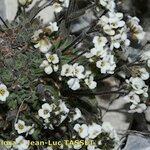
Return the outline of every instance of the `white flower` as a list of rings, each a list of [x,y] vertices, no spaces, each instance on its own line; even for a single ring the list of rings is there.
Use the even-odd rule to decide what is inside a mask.
[[[38,115],[44,119],[46,119],[50,117],[50,112],[52,112],[52,106],[51,106],[47,103],[46,103],[42,105],[42,110],[41,108],[38,112]]]
[[[19,150],[27,150],[29,146],[29,141],[23,138],[25,137],[22,136],[18,136],[20,137],[17,137],[15,141],[16,143],[15,147]]]
[[[100,48],[95,48],[91,49],[91,54],[95,56],[99,56],[101,58],[105,57],[107,54],[107,50],[109,49],[105,48],[102,48],[98,47]]]
[[[45,73],[49,75],[54,71],[55,72],[57,72],[59,68],[58,65],[55,65],[59,63],[59,59],[57,55],[58,54],[53,54],[47,53],[46,56],[47,60],[44,60],[40,66],[42,68],[44,68]]]
[[[150,79],[149,78],[149,74],[145,68],[140,68],[139,70],[141,79],[144,80]]]
[[[136,113],[134,112],[140,113],[144,112],[147,108],[147,106],[143,103],[135,105],[134,104],[130,106],[131,111],[130,109],[128,112],[131,113]]]
[[[102,16],[98,24],[100,24],[102,26],[105,33],[112,36],[115,35],[115,30],[119,28],[124,27],[125,23],[122,19],[123,19],[123,15],[124,14],[120,13],[109,12],[108,14],[108,18],[107,16]]]
[[[82,117],[81,111],[77,108],[75,108],[75,114],[73,115],[73,119],[71,120],[75,121]]]
[[[128,102],[130,102],[136,105],[139,103],[140,103],[140,97],[138,95],[131,91],[128,95],[123,98]]]
[[[93,76],[89,76],[91,77],[85,79],[86,86],[87,84],[90,89],[95,89],[97,85],[98,84],[94,81],[94,77]]]
[[[9,95],[9,93],[6,86],[4,84],[0,83],[0,101],[6,101],[6,99]]]
[[[132,17],[130,15],[127,23],[132,33],[132,37],[133,39],[137,39],[138,41],[139,42],[140,42],[144,39],[145,35],[145,31],[144,33],[143,29],[139,24],[140,20],[136,17]]]
[[[59,3],[55,2],[52,6],[53,6],[54,11],[57,13],[61,12],[63,8],[61,6]]]
[[[76,124],[74,127],[74,129],[77,133],[78,131],[79,136],[84,139],[85,138],[88,136],[88,126],[85,124],[79,125],[81,124]]]
[[[129,80],[129,82],[127,79],[127,83],[130,83],[135,93],[141,95],[139,94],[143,94],[144,97],[148,97],[148,92],[147,94],[148,90],[148,87],[142,79],[138,77],[134,78],[132,76]]]
[[[93,125],[90,125],[88,130],[89,136],[87,136],[91,139],[95,139],[102,131],[101,129],[103,128],[99,125],[95,123],[91,124]]]
[[[53,22],[48,23],[51,24],[46,28],[50,29],[51,32],[59,31],[58,30],[57,22],[51,23]]]
[[[49,75],[50,74],[54,71],[53,70],[51,63],[50,65],[49,62],[46,60],[44,60],[40,66],[42,68],[44,68],[45,73]]]
[[[100,46],[100,48],[105,46],[108,41],[107,38],[98,36],[95,36],[93,40],[94,46],[99,48]]]
[[[47,53],[48,52],[52,45],[47,38],[43,38],[45,39],[40,39],[36,42],[38,43],[34,45],[35,48],[39,48],[39,50],[43,53]]]
[[[131,40],[127,39],[127,29],[125,25],[124,27],[119,30],[118,29],[118,34],[117,34],[114,36],[110,37],[111,41],[110,49],[113,50],[115,47],[117,49],[121,47],[121,46],[125,46],[126,47],[130,45],[130,41]]]
[[[24,121],[20,120],[18,120],[18,121],[15,125],[15,129],[17,130],[18,134],[24,133],[28,131],[28,127],[26,126]]]
[[[66,114],[70,111],[69,110],[66,105],[63,101],[60,101],[59,108],[60,106],[60,112],[64,112],[62,113]]]
[[[111,35],[115,35],[115,30],[112,29],[110,25],[105,25],[103,28],[104,32],[107,34],[113,36]]]
[[[99,0],[100,4],[107,9],[111,11],[114,11],[115,7],[115,4],[114,0]]]
[[[104,74],[108,73],[109,74],[113,74],[116,67],[116,64],[114,60],[114,56],[112,55],[107,55],[107,56],[103,58],[103,59],[96,62],[96,66],[101,69],[101,73]]]
[[[116,49],[120,48],[121,44],[121,35],[119,33],[118,35],[112,36],[111,39],[111,44],[110,49],[113,50],[113,48],[117,48]]]
[[[52,54],[48,53],[47,52],[46,57],[49,63],[55,64],[59,63],[59,58],[57,54]]]
[[[65,77],[73,76],[73,69],[72,65],[65,64],[62,66],[61,75],[62,76],[67,76]]]
[[[70,89],[71,87],[72,90],[76,90],[80,88],[80,86],[79,79],[77,78],[71,78],[67,83]]]
[[[80,65],[77,64],[79,63],[75,63],[73,66],[73,75],[79,79],[82,79],[86,76],[82,73],[85,71],[84,66]]]
[[[109,23],[111,27],[111,28],[116,29],[122,27],[124,27],[125,23],[122,19],[123,19],[123,14],[118,12],[119,13],[109,12]]]

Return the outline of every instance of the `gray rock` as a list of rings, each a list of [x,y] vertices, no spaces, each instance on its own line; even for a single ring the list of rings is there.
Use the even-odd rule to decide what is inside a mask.
[[[125,148],[122,149],[124,150],[150,150],[150,138],[142,137],[144,136],[129,135],[127,141]]]

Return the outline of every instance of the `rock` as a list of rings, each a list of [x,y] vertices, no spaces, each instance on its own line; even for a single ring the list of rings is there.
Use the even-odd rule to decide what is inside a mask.
[[[144,136],[134,135],[129,135],[127,141],[126,146],[121,150],[150,150],[150,138],[142,137]]]
[[[3,18],[5,18],[5,5],[3,0],[0,0],[0,16]],[[0,20],[0,25],[2,23]]]

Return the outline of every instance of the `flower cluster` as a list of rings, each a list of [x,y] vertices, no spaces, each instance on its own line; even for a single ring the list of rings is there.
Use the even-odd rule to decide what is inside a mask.
[[[102,6],[109,10],[110,11],[114,11],[114,10],[116,6],[116,5],[114,1],[115,0],[99,0],[99,2],[101,5]]]
[[[116,67],[116,65],[114,55],[112,55],[106,44],[107,44],[108,41],[106,37],[95,36],[93,40],[94,46],[96,46],[89,51],[91,52],[87,52],[85,55],[85,57],[89,59],[89,61],[93,63],[93,62],[96,63],[96,67],[100,69],[102,74],[113,74]]]
[[[94,80],[94,78],[90,71],[86,71],[85,73],[85,69],[84,66],[80,65],[77,63],[76,63],[72,65],[66,64],[65,63],[62,67],[61,74],[61,76],[65,77],[69,77],[67,78],[71,77],[71,79],[69,79],[67,83],[70,89],[71,88],[72,90],[76,90],[80,88],[80,80],[83,79],[84,79],[86,85],[91,89],[97,88],[96,87],[97,83]]]
[[[45,73],[49,75],[50,74],[54,71],[55,72],[57,72],[59,68],[58,67],[59,59],[57,54],[53,54],[47,53],[45,55],[47,59],[48,60],[44,60],[40,66],[42,68],[44,68]]]
[[[139,77],[132,77],[128,80],[125,81],[130,85],[131,89],[131,92],[126,96],[125,97],[126,100],[132,104],[130,107],[131,111],[128,112],[135,112],[135,111],[139,113],[144,112],[142,111],[146,110],[146,105],[144,103],[143,99],[148,97],[148,87],[145,83],[143,79]],[[147,77],[146,79],[148,79]]]
[[[34,33],[33,37],[32,38],[32,42],[35,43],[34,46],[35,48],[39,48],[39,50],[43,53],[47,53],[50,49],[52,45],[52,44],[49,39],[49,35],[50,35],[54,32],[58,31],[58,27],[56,22],[52,23],[51,21],[49,24],[50,25],[42,29],[40,29]]]
[[[81,112],[79,108],[69,109],[66,105],[61,99],[58,104],[53,103],[51,104],[45,103],[43,104],[41,109],[39,109],[38,114],[43,120],[44,121],[45,129],[55,130],[55,128],[59,128],[65,131],[68,129],[67,125],[64,126],[64,119],[66,123],[67,121],[69,125],[75,132],[73,132],[72,139],[79,138],[77,139],[94,140],[94,143],[91,145],[87,145],[87,149],[90,150],[90,148],[94,149],[99,148],[101,148],[105,142],[114,141],[115,144],[118,140],[118,137],[116,132],[114,128],[112,127],[110,123],[106,122],[105,122],[101,125],[97,123],[93,122],[90,124],[82,123],[84,124],[82,124],[78,122],[83,122],[85,121],[85,117]],[[66,147],[67,146],[70,150],[71,148],[76,149],[80,149],[83,147],[85,147],[85,145],[79,144],[67,145],[63,145],[63,142],[60,149],[62,149]],[[49,147],[46,149],[50,149],[53,150],[53,147]],[[101,139],[101,136],[104,136],[104,139]]]
[[[39,117],[43,118],[45,123],[45,128],[48,128],[52,130],[54,129],[54,126],[59,126],[66,118],[68,116],[69,110],[65,104],[61,99],[59,102],[59,105],[57,105],[54,103],[53,102],[50,106],[48,103],[43,104],[41,109],[39,109],[38,113]]]

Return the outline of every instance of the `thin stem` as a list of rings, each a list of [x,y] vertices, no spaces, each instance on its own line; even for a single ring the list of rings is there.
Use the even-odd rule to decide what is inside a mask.
[[[93,96],[93,95],[95,96],[98,95],[96,96],[100,95],[98,96],[107,95],[116,94],[125,95],[128,93],[126,92],[121,92],[120,90],[112,91],[108,91],[94,92],[86,90],[78,90],[76,91],[64,91],[62,92],[66,95],[70,94],[69,95],[87,96]]]
[[[0,15],[0,19],[4,25],[8,28],[10,28],[8,26],[1,16]]]
[[[87,52],[87,50],[83,51],[82,53],[75,57],[71,60],[67,63],[69,64],[70,63],[72,63],[76,61],[77,61],[77,59],[81,57],[81,56]]]

